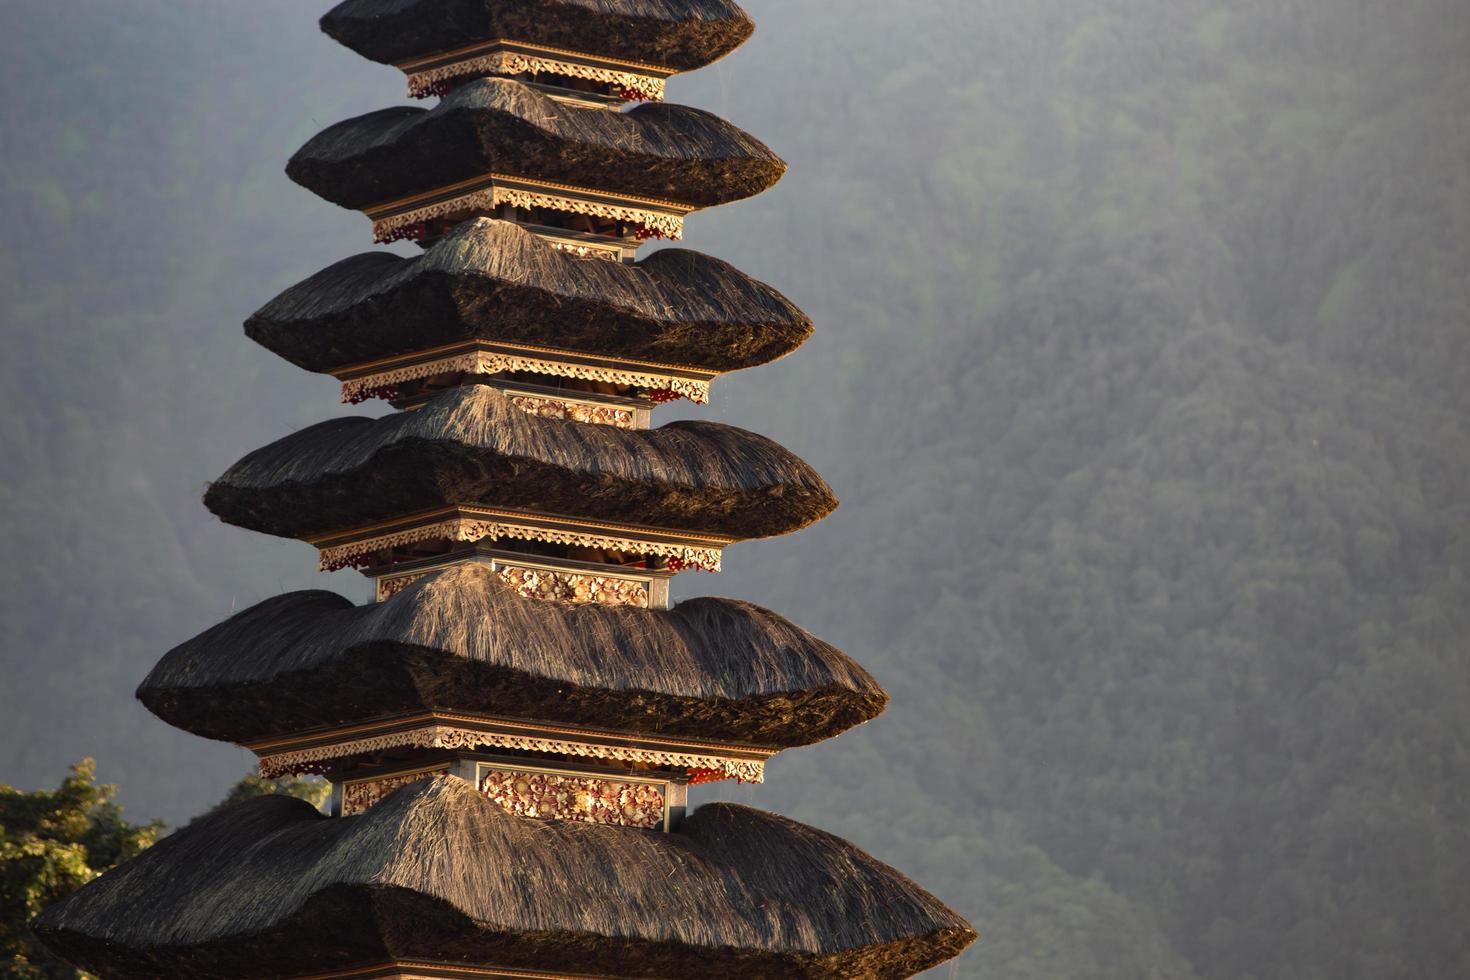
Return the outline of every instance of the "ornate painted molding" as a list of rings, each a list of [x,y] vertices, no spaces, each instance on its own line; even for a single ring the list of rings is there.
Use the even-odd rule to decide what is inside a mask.
[[[578,603],[594,602],[607,605],[628,605],[646,609],[650,604],[650,590],[647,582],[629,578],[514,566],[497,568],[497,575],[521,595],[530,598]]]
[[[581,241],[554,238],[538,232],[533,232],[553,249],[566,252],[584,258],[595,258],[607,261],[622,262],[622,245],[606,247]]]
[[[583,79],[615,86],[623,97],[649,101],[662,101],[665,96],[665,78],[630,70],[560,59],[552,56],[502,49],[483,54],[467,55],[446,64],[408,74],[408,89],[410,97],[425,98],[440,94],[442,84],[461,78],[489,74],[510,76],[524,74],[544,73]]]
[[[485,772],[478,785],[480,792],[508,812],[518,816],[654,829],[665,828],[667,820],[666,798],[662,786],[651,781],[625,781],[573,773],[557,773],[534,769],[520,770],[496,767]]]
[[[332,571],[358,564],[361,559],[377,551],[438,539],[461,543],[507,538],[653,555],[677,561],[682,566],[716,573],[721,568],[721,548],[660,542],[600,533],[582,529],[560,528],[517,523],[512,520],[488,519],[457,514],[443,519],[378,535],[369,536],[327,547],[319,547],[321,571]]]
[[[442,774],[449,772],[447,766],[408,773],[402,773],[371,779],[351,781],[344,784],[342,790],[341,816],[349,816],[366,811],[397,789],[433,775]]]
[[[708,403],[711,381],[650,372],[630,367],[599,366],[531,355],[477,349],[428,360],[406,363],[342,380],[342,402],[355,403],[379,391],[408,382],[444,373],[493,374],[512,371],[542,374],[550,376],[627,385],[652,390],[668,390],[699,404]],[[340,378],[351,368],[344,368],[332,373]]]
[[[610,426],[630,430],[636,428],[636,415],[633,410],[611,405],[604,405],[576,400],[528,394],[507,394],[511,403],[523,411],[534,416]]]
[[[385,601],[432,572],[432,571],[418,572],[395,577],[381,577],[376,580],[375,591],[375,602],[381,602]]]
[[[696,207],[672,202],[492,173],[487,176],[362,209],[373,222],[375,241],[387,243],[401,238],[408,229],[425,222],[467,212],[489,214],[502,205],[525,209],[539,208],[586,215],[639,226],[638,238],[660,237],[675,240],[681,239],[683,218]]]
[[[758,758],[716,754],[701,749],[718,747],[711,743],[679,743],[640,738],[637,745],[617,744],[609,740],[611,733],[547,727],[518,722],[497,722],[487,719],[480,722],[487,727],[469,727],[448,723],[456,717],[468,722],[481,721],[469,716],[434,715],[429,723],[382,732],[362,731],[354,738],[345,733],[325,743],[273,753],[262,744],[246,746],[259,755],[259,775],[269,779],[333,769],[334,764],[352,756],[401,749],[475,751],[485,749],[506,749],[682,768],[706,782],[712,773],[714,778],[753,783],[764,782],[764,761],[774,750],[749,748]],[[582,736],[586,741],[564,736]]]

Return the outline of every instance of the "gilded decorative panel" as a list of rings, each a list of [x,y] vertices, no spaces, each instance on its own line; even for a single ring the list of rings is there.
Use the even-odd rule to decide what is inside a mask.
[[[481,769],[480,792],[509,812],[519,816],[658,829],[665,823],[665,800],[662,786],[656,783],[618,781],[552,772]]]
[[[378,578],[376,586],[376,600],[380,602],[384,601],[400,592],[429,573],[425,572],[407,574],[396,577],[391,577]]]
[[[575,602],[597,602],[610,605],[628,605],[647,608],[650,599],[648,583],[636,580],[595,575],[510,566],[498,569],[499,576],[525,597]]]
[[[447,773],[447,768],[429,771],[421,771],[347,783],[343,786],[341,812],[342,817],[365,812],[395,790],[433,775]]]
[[[607,425],[624,429],[636,428],[636,417],[634,411],[629,409],[530,395],[517,394],[510,396],[510,401],[521,410],[538,417],[570,420],[578,422]]]

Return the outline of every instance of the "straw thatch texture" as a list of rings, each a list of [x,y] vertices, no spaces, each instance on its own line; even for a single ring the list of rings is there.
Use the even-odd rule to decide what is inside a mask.
[[[818,742],[879,715],[888,697],[868,673],[841,652],[767,609],[719,597],[688,600],[667,611],[522,598],[486,565],[466,563],[425,578],[382,603],[358,607],[333,592],[307,591],[273,597],[236,615],[167,653],[139,687],[138,698],[163,721],[201,736],[243,743],[414,710],[464,711],[645,735],[681,736],[782,748]]]
[[[683,249],[662,249],[634,264],[582,258],[554,248],[517,224],[482,217],[463,223],[420,255],[408,258],[381,251],[359,254],[335,264],[283,292],[245,322],[247,336],[300,367],[317,372],[472,339],[530,344],[721,371],[733,370],[767,363],[796,349],[812,333],[811,321],[776,290],[747,276],[723,261]]]
[[[503,394],[485,385],[469,385],[440,392],[418,410],[378,418],[344,417],[311,426],[245,456],[208,489],[203,502],[226,523],[287,537],[319,535],[451,505],[476,505],[533,510],[551,515],[749,538],[788,533],[828,515],[838,503],[830,488],[807,464],[769,439],[729,425],[695,421],[677,421],[652,430],[633,430],[538,417],[515,408]]]
[[[189,826],[42,913],[33,927],[50,948],[112,980],[185,976],[201,979],[282,977],[401,959],[422,959],[627,977],[739,977],[743,980],[908,976],[956,954],[975,937],[966,922],[911,881],[838,838],[769,813],[731,804],[705,804],[673,833],[512,817],[456,777],[438,776],[404,787],[361,816],[327,819],[300,800],[274,796],[251,799]]]
[[[518,81],[485,77],[461,86],[431,110],[403,106],[384,109],[333,125],[312,138],[292,157],[285,170],[291,179],[331,202],[354,210],[447,186],[494,172],[699,206],[715,205],[751,196],[776,183],[786,165],[763,144],[736,127],[703,110],[660,103],[642,105],[626,113],[573,109]]]
[[[734,50],[750,36],[754,26],[743,10],[730,0],[345,0],[321,18],[322,31],[368,59],[390,64],[496,39],[508,39],[683,70],[699,68]]]

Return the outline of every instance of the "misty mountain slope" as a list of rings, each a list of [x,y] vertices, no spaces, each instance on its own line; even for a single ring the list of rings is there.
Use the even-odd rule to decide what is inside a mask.
[[[819,561],[763,569],[762,599],[804,596],[807,621],[870,665],[895,696],[889,714],[850,738],[920,770],[884,856],[915,868],[938,846],[904,832],[928,812],[936,829],[978,810],[966,835],[985,854],[990,825],[1007,820],[1077,882],[1094,876],[1150,914],[1203,977],[1450,977],[1470,969],[1454,923],[1470,904],[1464,782],[1470,754],[1469,406],[1470,232],[1463,166],[1470,38],[1448,4],[1417,4],[1391,13],[1359,4],[1109,4],[1088,14],[1058,3],[949,13],[1019,28],[981,56],[974,80],[947,79],[944,59],[887,69],[863,111],[890,123],[878,136],[843,115],[801,138],[810,151],[839,137],[857,145],[801,189],[826,241],[871,250],[796,298],[818,319],[817,349],[845,370],[803,431],[854,434],[811,455],[845,500],[839,515],[810,533]],[[846,744],[801,766],[797,813],[830,822],[834,786],[864,784],[874,766]],[[943,860],[930,881],[993,934],[1019,930],[1026,915],[989,905],[997,894]],[[982,932],[974,969],[1001,976],[1011,964]],[[799,183],[815,161],[777,141]],[[767,228],[771,265],[781,266],[786,236]],[[868,812],[857,812],[834,825],[872,834]]]

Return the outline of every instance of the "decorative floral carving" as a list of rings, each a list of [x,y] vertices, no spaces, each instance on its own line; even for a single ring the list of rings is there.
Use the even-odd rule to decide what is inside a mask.
[[[374,395],[378,390],[389,390],[396,396],[398,386],[407,382],[446,373],[491,374],[513,371],[634,386],[659,393],[654,401],[667,401],[679,395],[700,404],[708,402],[711,381],[683,378],[632,369],[602,367],[544,358],[477,350],[407,365],[342,381],[342,402],[356,403]]]
[[[594,533],[523,525],[507,522],[455,517],[448,519],[319,550],[321,570],[328,571],[368,564],[367,557],[378,551],[438,539],[464,543],[505,538],[594,548],[660,556],[677,562],[680,570],[687,568],[715,572],[721,568],[721,549],[662,543]]]
[[[348,544],[319,550],[321,571],[334,571],[349,567],[362,567],[368,564],[367,557],[375,552],[441,538],[464,543],[515,535],[503,534],[503,528],[497,522],[454,518],[448,520],[390,533]]]
[[[391,244],[398,241],[409,241],[418,242],[424,240],[428,232],[427,224],[424,220],[399,225],[374,240],[379,244]]]
[[[392,402],[401,396],[400,386],[391,384],[370,388],[359,388],[350,396],[344,394],[342,399],[344,403],[356,405],[377,398]]]
[[[386,577],[377,579],[375,597],[377,602],[381,602],[393,596],[428,574],[427,572],[419,572],[390,578]]]
[[[616,781],[555,773],[490,770],[480,782],[481,792],[508,812],[520,816],[656,829],[662,826],[664,818],[664,798],[662,790],[656,784]]]
[[[604,576],[575,574],[570,572],[518,567],[507,567],[499,570],[499,576],[524,597],[582,603],[596,602],[608,605],[627,605],[646,608],[649,603],[649,590],[646,583],[634,580]]]
[[[689,785],[698,785],[721,781],[730,777],[718,769],[697,767],[688,769]]]
[[[585,258],[597,258],[610,261],[622,261],[622,247],[606,248],[595,245],[556,240],[539,235],[550,248]]]
[[[611,426],[624,429],[634,429],[636,424],[635,413],[629,409],[530,395],[512,395],[509,400],[518,408],[535,416]]]
[[[683,216],[604,202],[587,201],[518,188],[496,188],[497,196],[496,206],[502,203],[525,210],[540,208],[573,212],[637,225],[640,230],[646,230],[649,234],[636,236],[641,238],[656,237],[678,240],[682,237]]]
[[[408,86],[410,97],[423,98],[443,94],[445,85],[466,77],[490,74],[502,75],[547,74],[577,78],[613,85],[624,100],[660,101],[665,97],[665,79],[633,72],[594,66],[517,52],[496,51],[408,75]]]
[[[488,731],[435,724],[293,751],[260,756],[259,769],[262,778],[275,778],[330,769],[334,762],[351,756],[401,748],[465,750],[471,751],[482,748],[503,748],[654,765],[679,767],[693,772],[720,773],[722,778],[751,783],[764,782],[764,764],[762,760],[730,758],[688,751],[639,748]]]
[[[639,239],[654,237],[678,240],[682,237],[683,216],[606,202],[587,200],[515,187],[492,186],[373,220],[375,241],[386,244],[402,236],[400,229],[467,212],[490,213],[503,204],[527,210],[539,208],[587,215],[639,226]]]
[[[426,771],[388,776],[377,779],[344,784],[342,797],[341,816],[349,816],[366,811],[397,789],[433,775],[448,772],[447,768],[430,772]]]

